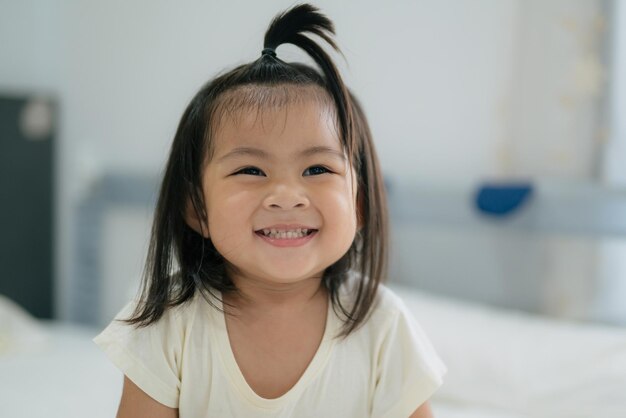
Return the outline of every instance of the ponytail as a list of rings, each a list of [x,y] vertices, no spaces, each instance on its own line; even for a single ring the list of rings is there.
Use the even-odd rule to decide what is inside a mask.
[[[353,126],[349,94],[340,74],[329,55],[313,40],[305,35],[310,34],[320,37],[336,51],[341,53],[333,38],[335,31],[333,23],[314,6],[307,4],[301,4],[276,16],[272,21],[265,34],[263,51],[267,51],[261,58],[267,57],[276,58],[275,50],[282,44],[292,44],[305,51],[321,69],[326,81],[326,87],[335,102],[341,135],[344,140],[347,153],[351,156],[354,149],[354,141],[352,133]],[[271,57],[270,51],[274,51],[274,57]]]

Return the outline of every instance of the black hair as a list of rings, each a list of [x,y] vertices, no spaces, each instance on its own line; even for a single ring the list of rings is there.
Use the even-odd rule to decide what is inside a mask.
[[[344,150],[358,177],[357,193],[358,215],[361,226],[348,252],[325,270],[322,281],[329,293],[334,310],[345,320],[342,335],[347,336],[365,321],[375,300],[379,283],[386,276],[388,231],[385,193],[378,161],[365,115],[360,105],[346,87],[332,59],[310,35],[315,35],[340,53],[333,39],[334,29],[332,22],[312,5],[302,4],[288,10],[273,19],[265,35],[263,54],[254,61],[237,67],[209,81],[193,98],[182,115],[170,152],[158,197],[142,284],[140,301],[131,317],[125,322],[139,326],[146,326],[158,320],[167,309],[185,303],[199,290],[207,300],[219,293],[238,291],[227,274],[225,259],[216,249],[213,243],[188,225],[185,215],[191,210],[200,221],[208,222],[202,190],[202,170],[212,155],[212,142],[216,127],[228,106],[262,105],[298,95],[298,89],[312,87],[319,90],[334,109],[339,136]],[[284,62],[276,56],[276,48],[287,43],[300,47],[313,59],[319,70],[305,64]],[[339,297],[339,289],[352,273],[358,277],[354,290],[354,303],[344,307]]]

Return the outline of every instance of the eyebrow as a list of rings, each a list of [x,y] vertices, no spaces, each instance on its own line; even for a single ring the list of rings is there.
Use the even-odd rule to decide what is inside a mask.
[[[224,155],[218,159],[219,162],[229,159],[238,157],[249,156],[257,157],[263,159],[269,159],[269,154],[264,151],[260,149],[248,147],[239,147],[232,150]]]
[[[315,146],[306,149],[300,153],[301,156],[306,157],[319,154],[329,154],[338,158],[345,161],[346,157],[343,152],[337,150],[330,147],[324,146]]]
[[[260,149],[251,147],[239,147],[230,151],[218,159],[219,163],[227,159],[245,156],[251,156],[267,160],[271,158],[270,154]],[[300,157],[307,157],[319,154],[329,154],[344,161],[346,160],[346,156],[341,152],[326,146],[314,146],[304,150],[299,153]]]

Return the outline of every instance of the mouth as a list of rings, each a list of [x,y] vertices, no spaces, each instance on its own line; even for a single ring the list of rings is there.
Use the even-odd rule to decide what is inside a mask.
[[[282,229],[269,228],[265,229],[262,229],[255,231],[256,234],[263,237],[274,239],[300,239],[311,235],[317,232],[319,229],[306,228]]]

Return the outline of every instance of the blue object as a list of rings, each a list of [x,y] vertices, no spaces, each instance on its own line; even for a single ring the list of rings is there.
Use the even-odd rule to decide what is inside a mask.
[[[529,199],[533,193],[533,186],[529,183],[503,183],[499,184],[486,184],[479,187],[476,196],[475,202],[479,211],[488,215],[495,216],[506,216],[520,209]]]

